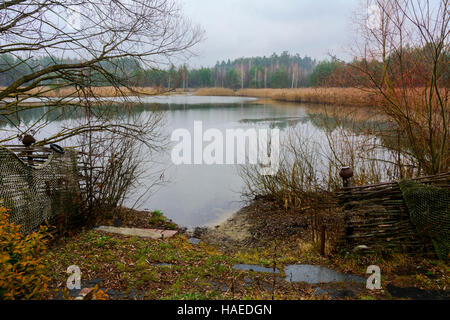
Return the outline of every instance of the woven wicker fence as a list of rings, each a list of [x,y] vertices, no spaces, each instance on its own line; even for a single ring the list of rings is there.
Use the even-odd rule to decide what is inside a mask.
[[[71,219],[75,219],[79,214],[78,206],[80,195],[80,191],[78,182],[79,178],[77,167],[77,151],[66,149],[64,154],[56,153],[47,148],[40,147],[34,148],[7,148],[0,146],[0,200],[5,208],[10,209],[11,221],[21,225],[21,232],[27,233],[37,230],[41,224],[47,221],[56,226],[65,227]]]
[[[351,249],[360,246],[367,246],[366,252],[375,252],[396,251],[414,253],[422,253],[433,252],[432,240],[425,234],[419,233],[416,226],[412,223],[410,214],[399,186],[398,182],[390,182],[364,186],[345,188],[337,194],[339,202],[344,207],[344,232],[342,236],[340,246],[347,249]],[[435,186],[448,190],[450,186],[450,172],[438,175],[419,178],[413,181]],[[442,212],[444,216],[450,212]]]

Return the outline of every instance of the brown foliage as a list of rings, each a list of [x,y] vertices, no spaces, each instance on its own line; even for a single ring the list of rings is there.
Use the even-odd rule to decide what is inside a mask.
[[[47,278],[44,274],[45,270],[45,265],[43,259],[47,249],[46,244],[45,233],[47,229],[43,227],[37,232],[26,235],[20,233],[20,225],[8,222],[9,216],[6,209],[0,207],[0,299],[33,299],[40,298],[47,288]]]

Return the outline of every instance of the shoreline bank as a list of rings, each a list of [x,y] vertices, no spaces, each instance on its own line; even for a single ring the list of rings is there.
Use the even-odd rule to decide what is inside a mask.
[[[287,89],[242,89],[235,91],[231,89],[221,88],[202,88],[197,90],[194,94],[200,96],[214,95],[225,96],[235,96],[252,97],[277,101],[300,103],[322,104],[333,105],[358,107],[365,106],[373,107],[379,105],[379,100],[374,92],[367,90],[352,88],[309,88]]]

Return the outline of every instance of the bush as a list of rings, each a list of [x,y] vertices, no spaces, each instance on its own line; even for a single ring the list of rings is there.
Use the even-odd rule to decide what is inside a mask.
[[[43,227],[37,232],[26,235],[20,233],[20,226],[8,221],[9,215],[4,207],[0,207],[0,300],[8,299],[39,299],[46,290],[48,278],[44,276],[45,266],[43,259],[47,249],[46,244],[48,240],[44,238],[47,228]]]

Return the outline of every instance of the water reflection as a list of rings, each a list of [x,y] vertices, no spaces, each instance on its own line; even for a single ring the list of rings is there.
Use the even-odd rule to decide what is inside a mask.
[[[164,96],[155,105],[154,100],[130,104],[111,104],[94,107],[94,111],[100,114],[107,112],[108,116],[121,120],[140,115],[144,118],[154,112],[163,112],[166,119],[163,131],[168,137],[174,129],[186,128],[193,134],[194,121],[202,121],[204,131],[210,128],[219,129],[225,137],[226,129],[270,128],[279,127],[282,137],[289,127],[295,127],[311,136],[319,143],[325,141],[323,130],[326,123],[331,124],[333,120],[321,113],[311,113],[302,105],[280,105],[268,103],[262,104],[256,103],[251,99],[232,97]],[[208,225],[242,206],[240,194],[243,187],[243,183],[237,172],[237,165],[172,165],[170,156],[171,146],[165,151],[153,156],[151,164],[146,168],[148,172],[158,172],[165,169],[165,177],[169,182],[155,190],[154,194],[143,202],[139,209],[160,210],[169,218],[183,226],[190,227]],[[48,108],[36,108],[20,113],[19,117],[10,117],[8,121],[0,116],[0,130],[16,130],[11,124],[22,126],[32,123],[45,115],[42,120],[52,122],[37,134],[37,139],[41,140],[53,134],[63,127],[70,127],[75,121],[84,117],[83,110],[69,107],[53,109]],[[131,195],[124,205],[132,206],[139,197],[143,189],[138,188]],[[71,142],[66,142],[66,146]]]

